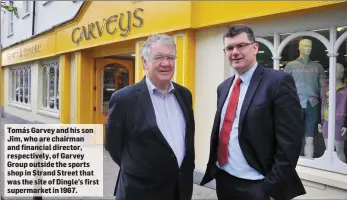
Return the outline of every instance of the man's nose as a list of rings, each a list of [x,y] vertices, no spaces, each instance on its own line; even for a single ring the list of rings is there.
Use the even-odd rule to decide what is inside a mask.
[[[231,53],[233,55],[231,56],[236,56],[240,54],[239,50],[236,48],[234,48]]]
[[[169,59],[165,57],[163,61],[161,62],[161,66],[162,65],[166,66],[170,64],[169,60],[167,60]]]
[[[231,53],[234,54],[239,54],[240,52],[238,48],[236,47],[232,48],[232,49]]]

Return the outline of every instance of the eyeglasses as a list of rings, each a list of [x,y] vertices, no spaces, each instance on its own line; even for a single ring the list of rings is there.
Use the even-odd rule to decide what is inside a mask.
[[[223,48],[224,52],[232,52],[235,48],[239,51],[240,51],[244,50],[246,46],[253,44],[255,43],[239,43],[241,44],[232,45],[234,46],[229,46],[224,49]]]
[[[157,55],[159,56],[154,56],[150,58],[152,59],[156,62],[162,62],[166,60],[169,62],[171,62],[175,61],[177,57],[175,56],[167,56]]]

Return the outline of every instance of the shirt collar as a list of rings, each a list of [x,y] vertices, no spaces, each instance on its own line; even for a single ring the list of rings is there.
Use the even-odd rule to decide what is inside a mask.
[[[236,80],[239,76],[240,78],[244,84],[248,85],[250,82],[256,68],[258,64],[257,61],[254,66],[249,70],[243,74],[242,75],[238,75],[237,71],[235,74],[235,78]]]
[[[156,91],[158,92],[159,90],[151,81],[146,75],[145,82],[146,80],[146,84],[150,93],[151,94],[152,94]],[[174,87],[171,81],[170,80],[170,84],[167,90],[168,93],[174,90]]]

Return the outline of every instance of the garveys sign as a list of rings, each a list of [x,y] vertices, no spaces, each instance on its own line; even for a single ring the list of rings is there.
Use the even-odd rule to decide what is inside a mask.
[[[142,26],[144,21],[140,15],[144,10],[141,8],[136,8],[133,12],[129,11],[111,16],[107,18],[103,18],[101,21],[92,22],[85,26],[80,26],[72,30],[71,36],[72,42],[78,45],[83,39],[86,40],[96,39],[104,34],[114,35],[118,32],[120,36],[125,37],[130,33],[132,27],[138,28]]]

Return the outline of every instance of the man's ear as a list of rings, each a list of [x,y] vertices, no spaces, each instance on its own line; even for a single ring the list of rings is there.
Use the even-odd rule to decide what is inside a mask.
[[[143,69],[147,69],[147,61],[143,56],[141,57]]]

